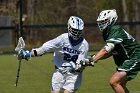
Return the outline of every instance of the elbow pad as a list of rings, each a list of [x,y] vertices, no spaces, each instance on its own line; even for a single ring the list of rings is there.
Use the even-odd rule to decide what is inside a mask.
[[[112,43],[107,43],[104,47],[104,48],[108,53],[112,51],[114,49],[115,45]]]
[[[37,56],[37,52],[34,48],[33,52],[34,56]]]
[[[31,52],[32,55],[37,56],[38,56],[37,53],[36,49],[32,49]]]
[[[44,52],[42,48],[35,48],[37,49],[32,49],[31,52],[34,56],[41,56],[45,53]]]

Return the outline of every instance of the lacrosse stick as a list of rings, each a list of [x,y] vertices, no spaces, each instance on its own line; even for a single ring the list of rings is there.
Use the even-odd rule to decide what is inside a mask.
[[[19,62],[17,71],[16,80],[15,86],[17,87],[19,78],[20,71],[22,58],[19,58],[21,54],[22,54],[24,50],[23,50],[25,47],[25,43],[22,37],[20,37],[18,41],[17,47],[15,49],[16,52],[18,52],[18,58]]]

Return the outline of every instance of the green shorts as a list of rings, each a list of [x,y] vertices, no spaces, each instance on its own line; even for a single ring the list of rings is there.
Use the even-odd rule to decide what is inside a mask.
[[[128,74],[127,75],[128,80],[131,80],[135,78],[140,70],[140,59],[138,60],[125,60],[124,63],[117,68],[118,71],[124,71]]]

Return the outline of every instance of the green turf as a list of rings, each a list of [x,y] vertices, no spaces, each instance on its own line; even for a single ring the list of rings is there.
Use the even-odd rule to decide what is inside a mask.
[[[20,77],[18,85],[18,87],[16,87],[14,86],[16,78],[17,69],[18,65],[18,61],[16,57],[12,55],[1,55],[0,58],[0,93],[50,93],[51,77],[54,70],[54,67],[52,61],[52,55],[54,54],[46,54],[45,56],[33,58],[29,61],[22,61],[21,69],[20,73]],[[77,93],[113,93],[112,89],[111,88],[108,83],[109,80],[111,76],[115,71],[115,66],[113,62],[112,58],[110,58],[103,61],[101,61],[94,67],[90,67],[86,68],[83,74],[83,81],[81,86]],[[140,93],[140,73],[135,79],[128,83],[128,88],[132,91],[134,91],[130,93]]]

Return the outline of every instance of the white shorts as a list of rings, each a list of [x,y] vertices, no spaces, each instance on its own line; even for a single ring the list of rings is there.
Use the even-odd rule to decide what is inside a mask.
[[[58,91],[59,91],[63,88],[69,91],[70,92],[74,92],[80,87],[82,79],[82,73],[78,72],[74,73],[68,73],[64,74],[58,71],[57,71],[53,73],[52,80],[52,91],[55,91],[53,90]]]

